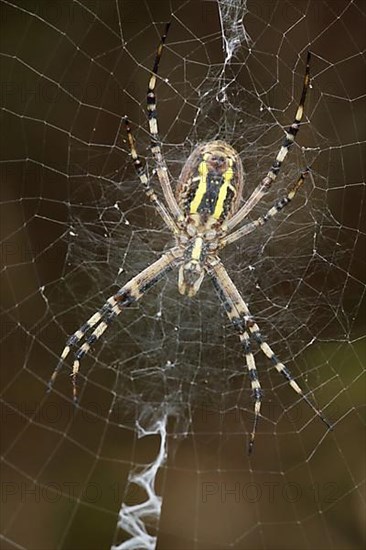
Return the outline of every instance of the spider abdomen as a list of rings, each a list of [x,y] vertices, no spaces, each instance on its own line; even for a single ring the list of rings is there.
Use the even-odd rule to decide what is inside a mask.
[[[177,202],[186,217],[191,216],[199,219],[199,225],[204,226],[210,218],[220,223],[229,218],[237,211],[241,199],[243,183],[243,169],[239,154],[229,145],[222,141],[213,141],[198,146],[187,159],[180,176],[177,191]]]

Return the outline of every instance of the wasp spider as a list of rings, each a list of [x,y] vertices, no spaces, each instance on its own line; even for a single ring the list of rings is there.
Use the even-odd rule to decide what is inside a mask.
[[[175,196],[173,192],[159,138],[155,89],[159,64],[170,23],[168,24],[158,47],[148,86],[147,97],[147,109],[151,142],[151,150],[165,202],[161,201],[152,189],[149,177],[138,156],[128,119],[125,120],[128,142],[135,169],[147,197],[175,237],[175,246],[128,282],[115,294],[69,338],[49,383],[50,390],[59,370],[72,349],[82,343],[76,351],[72,368],[73,398],[77,402],[77,378],[81,359],[86,355],[116,317],[126,308],[138,300],[170,270],[179,266],[178,287],[180,293],[192,297],[197,293],[206,273],[210,276],[228,317],[238,333],[245,356],[254,399],[254,419],[249,441],[248,452],[252,451],[258,419],[260,415],[262,393],[250,340],[255,341],[263,353],[289,384],[325,423],[331,430],[331,425],[296,382],[288,369],[278,358],[264,339],[244,300],[228,274],[219,257],[220,250],[255,230],[277,215],[293,198],[304,181],[308,170],[304,171],[285,196],[276,202],[265,214],[235,230],[270,189],[292,144],[299,129],[310,79],[309,65],[310,52],[307,57],[302,93],[294,121],[287,130],[283,143],[271,168],[244,204],[240,207],[244,180],[242,162],[237,152],[228,144],[223,141],[211,141],[197,146],[188,158],[179,177]]]

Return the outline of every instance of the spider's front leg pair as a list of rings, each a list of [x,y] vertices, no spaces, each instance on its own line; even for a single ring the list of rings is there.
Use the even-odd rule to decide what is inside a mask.
[[[262,336],[259,328],[252,316],[247,305],[229,276],[219,258],[215,258],[209,262],[209,271],[215,288],[219,296],[225,310],[231,322],[239,334],[239,337],[243,347],[254,399],[254,417],[253,426],[249,442],[248,449],[249,455],[253,448],[257,424],[260,416],[261,402],[262,392],[254,357],[251,347],[251,340],[250,336],[252,336],[264,354],[272,363],[278,372],[283,375],[291,387],[313,410],[320,419],[327,425],[328,429],[332,429],[332,426],[323,414],[308,397],[294,379],[290,371],[278,358]]]
[[[285,136],[280,149],[269,171],[252,193],[243,206],[229,219],[224,224],[224,228],[228,233],[232,231],[234,227],[241,223],[268,192],[279,175],[282,165],[290,149],[293,145],[301,124],[304,112],[304,107],[306,98],[310,83],[310,65],[311,53],[309,50],[307,55],[305,71],[301,96],[297,109],[293,123],[287,128]]]

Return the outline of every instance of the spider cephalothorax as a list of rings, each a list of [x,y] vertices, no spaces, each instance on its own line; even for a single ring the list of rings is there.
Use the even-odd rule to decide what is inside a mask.
[[[81,359],[103,334],[115,317],[140,298],[170,270],[179,266],[178,285],[180,293],[192,296],[196,294],[206,273],[210,276],[227,315],[238,333],[243,349],[254,399],[254,420],[249,442],[249,453],[252,449],[261,405],[261,388],[251,344],[253,339],[279,373],[283,375],[295,392],[304,399],[316,414],[331,428],[331,426],[322,413],[304,393],[287,368],[277,357],[264,339],[245,302],[224,267],[218,255],[222,248],[257,229],[281,211],[293,198],[303,182],[308,170],[304,171],[286,195],[272,206],[267,213],[235,230],[270,189],[297,134],[303,114],[306,95],[310,81],[309,52],[307,58],[301,99],[292,125],[287,129],[284,141],[269,171],[242,206],[243,168],[239,155],[230,145],[222,141],[213,141],[197,146],[184,164],[174,196],[159,139],[155,90],[159,63],[169,26],[168,24],[157,51],[147,93],[147,106],[151,139],[151,150],[156,166],[156,171],[165,201],[160,200],[152,188],[147,173],[139,158],[127,117],[125,120],[129,147],[136,171],[147,197],[175,238],[175,246],[166,252],[156,261],[130,280],[95,313],[68,339],[49,384],[50,389],[58,372],[73,347],[84,341],[76,351],[72,369],[73,395],[77,401],[77,378]]]

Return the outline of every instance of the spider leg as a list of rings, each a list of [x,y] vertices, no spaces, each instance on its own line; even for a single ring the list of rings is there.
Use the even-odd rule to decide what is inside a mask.
[[[156,163],[156,170],[166,202],[175,220],[182,219],[182,213],[178,205],[172,189],[168,174],[168,169],[162,153],[160,141],[158,133],[157,102],[155,90],[157,79],[159,64],[170,25],[170,21],[166,26],[164,33],[161,38],[156,54],[151,76],[149,81],[147,95],[147,106],[149,126],[151,141],[151,151]]]
[[[146,195],[173,234],[177,234],[178,229],[173,219],[163,203],[159,199],[150,184],[148,177],[139,157],[135,145],[135,141],[133,137],[130,125],[127,117],[123,117],[125,122],[128,141],[135,169],[136,172],[144,188]]]
[[[240,319],[240,311],[230,295],[224,291],[224,289],[218,276],[211,272],[212,279],[214,286],[220,297],[220,299],[227,314],[234,327],[238,330],[240,341],[242,345],[245,356],[247,369],[251,384],[252,394],[254,398],[254,416],[253,425],[248,446],[248,454],[252,453],[257,426],[260,415],[262,392],[255,361],[254,356],[252,352],[250,338],[248,331],[243,322],[238,322]]]
[[[289,191],[286,195],[277,201],[275,203],[266,213],[252,222],[246,224],[229,235],[223,238],[220,244],[220,248],[232,243],[244,236],[252,232],[259,227],[263,225],[278,214],[282,209],[290,203],[303,183],[306,176],[309,172],[307,168],[300,176],[296,183]]]
[[[248,454],[251,454],[253,449],[255,436],[261,408],[261,399],[263,394],[260,383],[254,357],[251,348],[250,337],[247,331],[241,332],[240,330],[239,335],[245,353],[248,372],[251,384],[252,394],[254,398],[254,418],[252,430],[248,446]]]
[[[257,342],[261,350],[272,363],[278,372],[283,375],[291,387],[312,409],[321,420],[327,425],[328,429],[332,429],[332,426],[323,414],[313,403],[303,391],[294,379],[289,370],[276,356],[273,351],[263,338],[261,334],[258,326],[253,319],[248,307],[219,259],[215,258],[214,260],[209,260],[209,272],[213,280],[214,285],[223,303],[228,316],[236,329],[239,331],[239,335],[249,331]],[[252,448],[254,440],[254,433],[252,433],[249,448],[250,452]],[[256,377],[256,369],[252,369],[252,376]],[[248,346],[244,347],[244,351],[248,354]]]
[[[285,138],[273,164],[267,174],[248,199],[235,215],[230,218],[226,223],[226,227],[227,231],[231,231],[236,225],[242,221],[268,191],[277,177],[280,171],[282,163],[287,155],[290,148],[294,142],[295,138],[300,126],[304,111],[304,106],[307,92],[310,82],[310,59],[311,55],[308,51],[302,92],[299,104],[296,113],[294,121],[291,126],[287,129]]]
[[[304,400],[327,426],[330,430],[334,429],[332,425],[323,414],[314,404],[303,391],[302,389],[295,380],[290,371],[277,357],[261,334],[258,326],[251,317],[247,317],[246,323],[249,330],[257,342],[261,350],[264,354],[272,363],[280,374],[283,375],[286,380],[294,391],[301,396]]]
[[[130,280],[115,294],[108,299],[101,309],[92,315],[85,324],[80,327],[67,341],[56,367],[50,379],[48,386],[49,392],[52,388],[58,373],[69,354],[72,348],[76,347],[83,339],[85,339],[81,346],[75,351],[72,369],[73,399],[77,403],[77,377],[79,370],[81,360],[89,351],[92,345],[96,343],[112,322],[124,309],[139,299],[182,259],[182,251],[178,248],[173,248],[163,255],[156,261]],[[94,329],[88,336],[87,335],[93,329]]]

